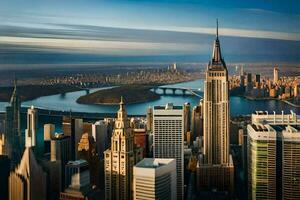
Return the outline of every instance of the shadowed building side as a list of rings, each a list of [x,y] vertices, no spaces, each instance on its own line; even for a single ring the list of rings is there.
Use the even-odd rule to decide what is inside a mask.
[[[46,187],[46,175],[43,170],[41,166],[37,162],[35,156],[31,148],[26,148],[20,163],[15,170],[10,173],[9,182],[9,200],[39,200],[47,198]]]

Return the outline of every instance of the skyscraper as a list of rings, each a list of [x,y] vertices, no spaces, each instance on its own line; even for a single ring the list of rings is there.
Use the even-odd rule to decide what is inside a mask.
[[[273,84],[274,84],[278,83],[279,77],[279,69],[276,67],[274,67],[273,72]]]
[[[70,161],[66,166],[66,187],[65,191],[60,193],[60,200],[76,200],[97,199],[101,199],[99,196],[97,197],[93,188],[91,187],[90,182],[90,178],[89,167],[88,163],[84,160],[77,160],[75,161]]]
[[[98,121],[93,124],[92,127],[92,136],[93,136],[96,143],[96,145],[97,151],[101,159],[102,158],[103,160],[104,153],[103,155],[104,150],[108,147],[108,125],[105,121],[101,120],[103,121]]]
[[[105,165],[104,163],[105,175],[105,199],[109,200],[132,199],[132,190],[133,172],[133,168],[134,164],[141,160],[142,156],[142,149],[134,147],[134,137],[132,128],[130,127],[130,123],[126,112],[124,103],[123,98],[121,98],[120,107],[117,114],[117,119],[116,119],[112,137],[111,138],[111,148],[107,149],[104,153]]]
[[[165,159],[149,158],[145,158],[135,165],[133,171],[133,177],[134,175],[133,183],[133,187],[134,193],[133,198],[134,200],[155,199],[172,200],[176,200],[176,163],[175,159]]]
[[[98,153],[96,148],[96,144],[94,138],[87,133],[84,133],[82,136],[78,145],[78,155],[79,159],[82,159],[87,161],[89,165],[90,177],[90,182],[93,186],[97,186],[98,188],[102,187],[100,185],[100,161]]]
[[[183,192],[184,180],[184,153],[183,149],[184,137],[184,111],[182,106],[174,106],[170,103],[165,106],[154,106],[153,111],[153,129],[154,139],[153,146],[154,158],[169,158],[176,159],[177,185],[177,200],[183,199],[184,191]]]
[[[21,101],[18,93],[16,81],[15,80],[13,93],[10,100],[10,105],[6,107],[5,122],[5,140],[4,145],[5,143],[4,153],[8,155],[9,159],[11,159],[11,164],[12,170],[19,162],[21,158],[23,149],[21,143],[20,119]]]
[[[64,191],[65,187],[65,166],[67,163],[71,158],[71,152],[70,145],[71,141],[69,136],[65,136],[62,134],[56,134],[51,140],[51,150],[49,166],[49,178],[50,186],[49,184],[50,198],[53,199],[58,199],[60,192]]]
[[[41,166],[38,164],[34,154],[31,148],[26,148],[20,163],[15,170],[10,173],[9,182],[9,200],[39,200],[47,198],[46,193],[46,175],[43,170]]]
[[[277,124],[267,124],[255,123],[247,126],[248,134],[248,199],[300,199],[300,161],[300,124],[295,125]]]
[[[55,135],[55,125],[53,124],[44,124],[44,141],[50,141]]]
[[[35,147],[36,145],[36,135],[38,122],[37,121],[37,109],[34,108],[34,106],[32,106],[28,109],[27,114],[27,129],[25,131],[25,146],[28,147]]]
[[[215,189],[223,191],[229,191],[232,195],[233,183],[233,164],[231,156],[229,153],[229,122],[230,118],[229,113],[229,91],[228,72],[223,57],[222,59],[220,43],[218,35],[218,22],[217,24],[217,32],[213,50],[212,58],[208,65],[206,72],[206,77],[204,89],[203,114],[204,122],[204,147],[203,158],[200,162],[200,166],[198,169],[198,176],[200,180],[198,182],[199,188],[208,189]]]
[[[203,136],[203,101],[200,101],[199,105],[195,106],[192,111],[191,126],[192,140],[194,141],[196,138],[197,137]]]
[[[71,156],[72,160],[74,160],[78,159],[78,151],[77,153],[78,144],[83,133],[83,120],[78,118],[73,118],[71,115],[71,111],[69,116],[63,116],[62,123],[62,130],[64,135],[72,137],[71,138]]]

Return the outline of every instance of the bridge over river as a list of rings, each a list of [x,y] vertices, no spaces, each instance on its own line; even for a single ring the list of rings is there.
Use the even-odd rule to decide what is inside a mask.
[[[182,96],[188,95],[192,95],[196,96],[200,98],[203,98],[202,94],[199,94],[204,92],[201,89],[197,88],[180,87],[164,86],[158,86],[153,88],[152,87],[152,91],[156,93],[161,94],[157,91],[162,91],[162,94],[166,95],[184,95]],[[171,91],[171,93],[168,93],[168,91]],[[176,92],[179,91],[180,93]]]

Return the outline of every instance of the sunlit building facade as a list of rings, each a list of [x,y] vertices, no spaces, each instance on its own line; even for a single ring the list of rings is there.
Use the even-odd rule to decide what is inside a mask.
[[[215,189],[219,191],[226,191],[233,195],[233,178],[234,168],[232,159],[229,150],[229,122],[230,118],[229,113],[229,91],[228,72],[223,57],[222,59],[220,43],[218,35],[218,26],[217,29],[217,34],[212,55],[212,59],[209,63],[206,72],[206,76],[204,90],[203,115],[204,124],[203,122],[204,142],[204,151],[199,163],[197,170],[197,180],[199,190],[210,190]]]
[[[121,200],[132,199],[132,197],[133,165],[142,159],[142,148],[136,148],[134,144],[134,136],[125,108],[124,102],[122,97],[120,104],[120,107],[117,114],[117,118],[115,122],[115,125],[111,139],[111,148],[107,149],[104,153],[104,157],[105,183],[105,200]]]
[[[184,191],[183,193],[184,181],[184,120],[184,111],[182,106],[174,106],[170,103],[165,106],[154,106],[153,111],[153,132],[154,136],[153,145],[153,152],[154,158],[169,158],[176,159],[177,183],[177,200],[183,199]]]

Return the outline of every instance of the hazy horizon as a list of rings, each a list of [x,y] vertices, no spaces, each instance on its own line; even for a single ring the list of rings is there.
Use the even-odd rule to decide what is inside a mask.
[[[70,1],[47,0],[43,1],[29,0],[14,0],[7,2],[0,2],[0,69],[26,69],[36,65],[58,67],[63,64],[75,65],[97,63],[127,63],[148,62],[152,63],[161,62],[208,62],[212,51],[212,47],[215,36],[216,18],[219,19],[220,29],[219,31],[223,56],[227,63],[241,62],[246,63],[291,63],[298,64],[300,60],[300,3],[295,0],[288,1],[293,7],[280,0],[262,2],[258,0],[251,1],[223,0],[208,1],[186,0],[143,0],[139,1],[133,0],[88,1],[78,0]]]

